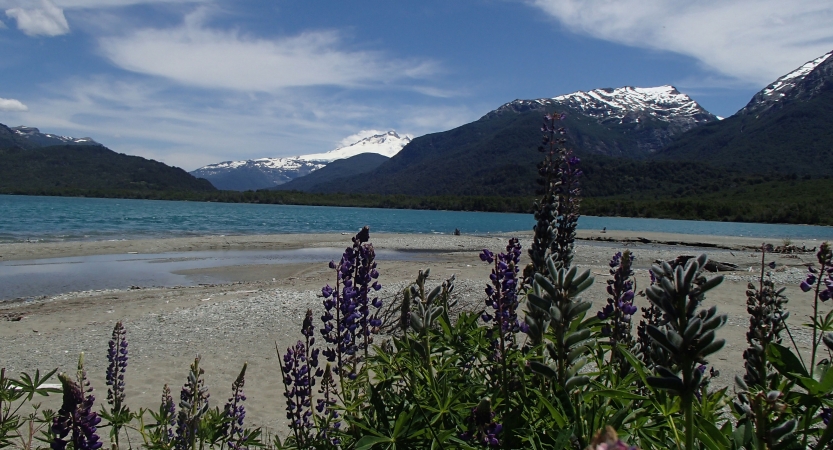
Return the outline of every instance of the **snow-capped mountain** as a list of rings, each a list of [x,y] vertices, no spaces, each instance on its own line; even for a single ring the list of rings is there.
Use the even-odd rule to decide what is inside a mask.
[[[35,147],[43,147],[55,145],[102,145],[88,137],[79,138],[41,133],[38,128],[23,126],[9,128],[9,129],[19,137],[24,139]]]
[[[324,153],[311,154],[279,158],[263,158],[241,161],[229,161],[208,165],[191,172],[194,176],[207,179],[218,189],[231,190],[242,190],[268,188],[282,184],[321,168],[333,161],[365,153],[374,153],[389,157],[393,156],[412,140],[410,135],[399,136],[394,130],[362,138],[358,141]]]
[[[710,164],[747,172],[790,174],[797,176],[833,176],[833,154],[830,150],[833,134],[833,52],[829,52],[780,77],[757,93],[744,108],[722,121],[692,130],[682,135],[657,156],[668,159],[705,161]]]
[[[565,125],[571,145],[579,151],[615,156],[640,157],[655,153],[672,142],[675,137],[695,127],[719,120],[687,95],[679,92],[673,85],[643,88],[627,86],[618,88],[606,88],[575,92],[550,98],[527,100],[517,100],[505,104],[484,116],[485,120],[507,114],[521,114],[535,110],[565,113],[567,117]]]
[[[757,93],[745,107],[736,114],[760,114],[765,111],[783,107],[786,102],[798,99],[808,100],[821,92],[824,86],[829,85],[833,80],[833,51],[807,62],[795,70],[781,77]]]
[[[580,91],[551,98],[532,100],[516,100],[500,107],[494,112],[499,112],[509,109],[520,112],[525,110],[551,106],[562,111],[566,108],[596,120],[601,123],[636,123],[650,118],[691,128],[700,124],[717,120],[717,117],[707,111],[687,95],[681,93],[673,86],[665,86],[642,88],[628,86],[614,89],[610,88],[595,89],[588,92]]]

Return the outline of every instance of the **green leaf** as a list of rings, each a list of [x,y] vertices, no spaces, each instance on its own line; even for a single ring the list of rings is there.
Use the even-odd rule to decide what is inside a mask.
[[[357,450],[367,450],[371,449],[374,445],[387,442],[388,443],[393,442],[390,438],[378,436],[368,435],[364,436],[356,443],[355,448]]]
[[[567,421],[565,418],[558,410],[548,399],[544,397],[542,393],[536,390],[535,392],[537,395],[539,400],[549,412],[551,417],[556,423],[560,428],[566,427]]]
[[[530,369],[534,372],[547,377],[552,378],[556,378],[557,374],[555,370],[549,366],[538,361],[530,361]]]
[[[789,378],[795,379],[796,375],[810,378],[809,374],[800,360],[790,349],[782,345],[774,343],[770,343],[766,350],[769,360],[778,371]]]
[[[712,441],[719,445],[717,448],[725,449],[730,447],[730,442],[722,432],[718,429],[714,423],[699,416],[696,416],[695,419],[698,426],[698,433],[702,438],[703,432],[710,437]]]

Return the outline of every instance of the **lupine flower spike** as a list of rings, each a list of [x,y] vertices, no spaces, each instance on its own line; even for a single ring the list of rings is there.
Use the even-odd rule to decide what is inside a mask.
[[[92,409],[95,402],[83,365],[83,352],[79,359],[77,381],[73,381],[66,373],[62,373],[58,376],[63,388],[63,405],[53,419],[52,428],[54,439],[50,446],[54,450],[64,450],[71,441],[74,450],[96,450],[102,446],[96,427],[101,420]]]
[[[350,379],[356,379],[361,351],[366,358],[372,342],[372,335],[378,333],[381,322],[377,314],[371,314],[371,308],[377,310],[382,307],[382,300],[372,295],[382,287],[377,280],[379,276],[373,247],[369,240],[369,227],[365,226],[353,239],[353,246],[345,250],[339,263],[330,262],[330,268],[336,270],[338,276],[335,289],[327,285],[322,289],[325,311],[321,318],[324,325],[320,331],[326,342],[332,346],[322,352],[329,362],[335,362],[334,370],[340,375],[345,375]]]
[[[224,430],[224,436],[228,444],[229,449],[236,450],[242,449],[248,437],[244,433],[245,430],[243,426],[246,413],[243,403],[246,399],[243,390],[247,363],[245,363],[240,373],[232,385],[232,395],[224,407],[224,414],[228,422]]]

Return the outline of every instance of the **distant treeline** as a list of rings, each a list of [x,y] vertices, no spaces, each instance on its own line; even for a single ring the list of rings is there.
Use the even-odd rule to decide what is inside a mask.
[[[833,214],[829,213],[833,201],[833,190],[829,189],[830,179],[817,179],[786,179],[766,181],[762,179],[756,184],[747,184],[693,195],[675,192],[667,196],[630,195],[586,198],[582,200],[583,215],[637,217],[747,222],[833,225]],[[103,190],[87,189],[6,189],[0,189],[2,194],[63,196],[242,203],[413,209],[529,213],[534,199],[530,197],[466,196],[418,196],[362,194],[325,194],[264,190],[240,192],[234,191],[202,191]]]

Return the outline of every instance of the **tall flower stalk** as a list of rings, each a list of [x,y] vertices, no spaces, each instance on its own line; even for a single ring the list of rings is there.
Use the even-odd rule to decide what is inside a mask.
[[[192,450],[197,448],[198,437],[201,419],[209,407],[209,394],[203,378],[204,370],[199,367],[201,357],[197,355],[189,371],[188,378],[181,391],[180,396],[179,411],[177,416],[174,442],[176,450]]]
[[[518,280],[521,246],[517,238],[511,238],[506,247],[506,251],[501,253],[495,258],[493,253],[486,248],[479,254],[482,261],[494,264],[490,277],[491,282],[485,289],[487,296],[486,303],[492,310],[492,314],[484,311],[482,318],[486,323],[493,322],[492,334],[498,334],[494,341],[496,362],[500,365],[500,371],[499,384],[507,401],[509,397],[509,383],[508,352],[515,348],[515,336],[518,332],[527,330],[526,323],[518,321],[517,310],[519,304],[518,297]]]
[[[125,329],[122,322],[118,321],[114,327],[108,346],[108,366],[106,372],[107,402],[110,406],[109,412],[102,410],[102,415],[111,425],[110,436],[117,449],[119,446],[119,437],[121,428],[131,421],[132,416],[129,409],[124,405],[125,397],[125,375],[128,362],[128,343]]]
[[[305,448],[310,445],[314,438],[313,428],[315,424],[314,412],[312,406],[313,387],[316,383],[316,378],[321,376],[323,372],[318,366],[319,349],[314,348],[315,340],[314,336],[313,315],[312,311],[308,309],[302,327],[302,333],[305,337],[304,341],[299,341],[284,354],[281,369],[285,391],[287,417],[297,444],[300,448]]]
[[[325,311],[321,318],[324,327],[320,330],[325,341],[332,346],[322,352],[329,362],[335,362],[334,370],[339,376],[354,379],[358,376],[358,370],[361,359],[366,359],[372,340],[372,335],[377,333],[382,321],[372,311],[382,307],[382,302],[373,294],[382,288],[377,280],[379,276],[375,259],[375,250],[369,240],[369,227],[365,226],[352,240],[353,246],[345,250],[339,263],[330,262],[330,268],[337,271],[337,278],[335,290],[328,285],[322,289]]]
[[[828,242],[822,243],[816,256],[819,264],[819,269],[809,267],[807,277],[800,285],[802,291],[807,292],[812,291],[814,296],[813,301],[813,311],[812,324],[813,336],[810,366],[808,371],[811,377],[815,374],[816,366],[817,350],[823,338],[822,324],[819,323],[819,301],[824,302],[833,298],[833,252]]]
[[[246,362],[232,385],[232,395],[228,400],[224,407],[224,415],[227,422],[226,427],[223,434],[228,444],[229,449],[234,450],[238,450],[244,447],[248,437],[245,433],[244,422],[246,412],[243,403],[246,399],[243,389],[245,382],[245,374],[247,367]]]
[[[97,433],[97,426],[102,419],[92,410],[95,399],[83,365],[84,354],[81,353],[78,364],[77,377],[74,382],[65,372],[58,375],[63,389],[63,400],[61,408],[53,419],[52,430],[54,437],[50,447],[54,450],[64,450],[71,442],[73,450],[95,450],[101,447],[102,443]]]
[[[624,374],[629,366],[626,360],[618,350],[620,344],[624,345],[626,349],[630,349],[634,344],[631,321],[633,316],[637,311],[637,307],[633,304],[634,296],[634,285],[632,265],[634,257],[628,249],[623,252],[617,252],[609,263],[612,279],[608,280],[607,292],[609,296],[605,307],[597,313],[598,319],[608,321],[602,328],[602,335],[608,337],[612,351],[611,356],[611,363],[617,367],[620,374]]]
[[[725,340],[716,338],[716,331],[726,323],[727,315],[717,314],[716,306],[706,310],[698,310],[705,297],[705,293],[720,284],[723,279],[722,275],[707,280],[701,273],[708,259],[705,254],[688,260],[685,266],[672,267],[667,263],[651,267],[657,282],[646,290],[647,298],[663,312],[665,327],[648,326],[647,331],[653,341],[670,353],[672,366],[656,366],[656,376],[647,379],[649,385],[658,389],[664,389],[680,397],[685,424],[685,450],[693,449],[697,430],[694,423],[694,400],[704,381],[703,372],[698,366],[707,364],[706,357],[720,350],[725,344]]]

